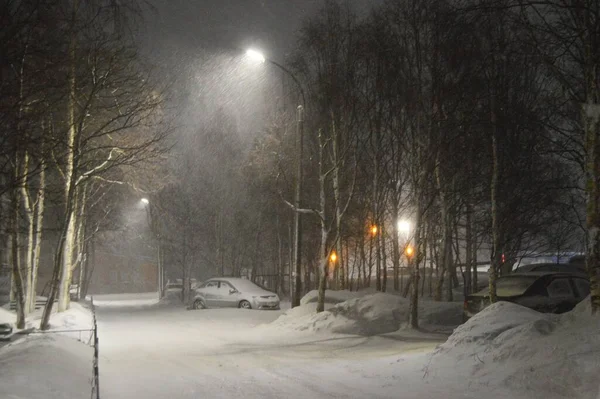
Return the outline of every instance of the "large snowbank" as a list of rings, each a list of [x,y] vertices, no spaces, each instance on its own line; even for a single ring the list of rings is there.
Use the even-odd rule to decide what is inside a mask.
[[[82,398],[91,396],[91,382],[93,349],[84,344],[58,334],[32,335],[25,340],[16,342],[0,349],[0,398],[15,399]]]
[[[369,294],[344,291],[331,291],[326,302],[326,311],[316,314],[316,304],[313,300],[314,294],[310,293],[300,301],[303,305],[287,311],[271,324],[278,328],[299,331],[324,332],[363,335],[377,335],[396,331],[407,322],[409,311],[409,300],[397,295],[380,293],[374,294]],[[461,322],[462,314],[462,305],[457,303],[431,302],[421,302],[419,312],[419,319],[422,326],[427,329],[434,330],[442,330],[455,327]],[[343,301],[339,300],[350,297],[351,298]]]
[[[357,298],[361,297],[365,295],[365,291],[355,291],[341,290],[337,291],[331,290],[325,290],[325,304],[335,304],[343,302],[350,299]],[[311,303],[316,303],[318,299],[318,290],[313,290],[308,292],[305,296],[301,298],[300,303],[301,305],[305,305]]]
[[[14,324],[16,321],[16,315],[15,313],[1,307],[0,308],[0,323],[9,323],[13,325],[14,328]]]
[[[71,332],[68,330],[91,330],[93,323],[93,317],[90,309],[77,302],[72,302],[69,309],[63,312],[57,313],[55,305],[50,320],[50,331],[59,331],[61,335],[66,335],[85,342],[88,342],[92,332],[80,331]],[[34,329],[38,328],[41,320],[43,309],[39,309],[28,315],[25,324],[25,329]],[[11,323],[15,328],[16,318],[16,313],[0,307],[0,323]]]
[[[595,399],[599,396],[597,375],[600,368],[600,318],[591,316],[589,299],[577,305],[573,311],[563,315],[544,314],[507,302],[499,302],[487,308],[456,329],[447,342],[440,346],[432,357],[427,373],[433,379],[443,379],[458,375],[469,375],[474,382],[503,390],[517,390],[532,398],[567,398]]]
[[[158,292],[150,292],[148,293],[120,294],[109,294],[93,295],[93,301],[95,306],[104,308],[111,307],[115,308],[128,307],[141,307],[154,305],[158,303]]]

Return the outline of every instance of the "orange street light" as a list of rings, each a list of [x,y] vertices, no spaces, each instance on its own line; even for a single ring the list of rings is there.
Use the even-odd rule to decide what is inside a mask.
[[[411,245],[407,245],[407,247],[405,249],[405,253],[408,258],[412,258],[412,257],[414,254],[414,249]]]
[[[370,231],[371,235],[376,236],[378,231],[378,229],[376,225],[372,225],[374,226],[371,226]]]
[[[334,263],[337,261],[337,255],[335,251],[333,251],[330,256],[330,260],[333,264]]]

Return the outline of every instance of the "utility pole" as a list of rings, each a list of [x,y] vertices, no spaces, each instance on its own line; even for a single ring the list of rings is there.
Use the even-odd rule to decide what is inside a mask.
[[[302,172],[303,148],[304,111],[303,105],[299,105],[297,109],[297,148],[298,154],[297,167],[296,186],[294,206],[295,206],[294,219],[294,229],[295,227],[294,243],[295,288],[292,297],[292,307],[300,306],[300,297],[302,289],[302,284],[301,277],[302,273],[301,262],[301,215],[299,211],[301,208],[301,198],[303,174]]]

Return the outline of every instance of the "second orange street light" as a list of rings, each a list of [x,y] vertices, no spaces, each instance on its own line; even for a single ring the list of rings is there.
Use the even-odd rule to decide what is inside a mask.
[[[296,175],[296,183],[294,201],[295,212],[294,213],[294,244],[293,253],[294,257],[295,285],[292,295],[292,307],[300,306],[300,294],[302,290],[302,286],[301,277],[302,273],[301,266],[301,244],[302,242],[301,215],[298,211],[301,207],[301,196],[303,175],[302,171],[303,155],[304,112],[306,104],[304,92],[302,86],[297,78],[289,69],[278,63],[265,57],[263,53],[255,49],[247,49],[246,56],[255,61],[262,63],[267,62],[277,67],[292,78],[300,91],[302,103],[297,108],[297,149],[298,155]],[[290,281],[292,278],[292,274],[290,270]]]
[[[376,225],[372,225],[370,228],[370,232],[372,236],[376,236],[378,232],[378,227]]]
[[[414,250],[413,246],[409,244],[409,245],[406,246],[405,250],[405,254],[406,256],[409,260],[412,259],[412,258],[414,254]]]

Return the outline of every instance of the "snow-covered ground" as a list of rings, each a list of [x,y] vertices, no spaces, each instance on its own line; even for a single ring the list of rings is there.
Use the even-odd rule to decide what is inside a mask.
[[[43,335],[33,335],[0,349],[0,398],[7,399],[43,399],[86,398],[90,397],[91,391],[92,359],[93,348],[75,340],[60,334],[45,334]]]
[[[433,332],[413,331],[402,327],[409,303],[398,295],[331,293],[326,312],[314,316],[315,302],[306,297],[300,307],[286,311],[251,311],[240,309],[185,310],[182,305],[172,306],[144,303],[144,297],[125,297],[95,298],[100,328],[100,381],[102,398],[266,398],[400,398],[411,399],[506,398],[516,399],[545,398],[599,399],[597,376],[600,366],[600,320],[589,315],[589,301],[582,304],[574,311],[563,316],[544,315],[513,304],[499,303],[489,307],[455,330],[451,336]],[[77,380],[63,394],[43,397],[81,397],[76,390],[89,394],[89,383],[85,384],[91,365],[84,345],[61,335],[31,337],[22,343],[23,352],[17,346],[0,349],[0,398],[39,397],[34,389],[31,395],[15,395],[17,388],[48,368],[48,360],[59,355],[58,366],[38,379],[58,390],[63,385],[46,381]],[[425,303],[421,307],[420,321],[425,325],[447,327],[456,322],[456,304]],[[72,326],[84,318],[74,310],[72,315],[60,315],[52,325]],[[41,364],[29,365],[39,353]]]
[[[0,348],[0,398],[13,399],[53,399],[89,397],[91,393],[91,383],[93,350],[89,345],[91,341],[92,318],[90,310],[79,303],[72,303],[70,309],[65,312],[52,314],[50,322],[51,328],[46,332],[35,332],[29,335],[13,336],[13,341]],[[26,323],[28,328],[38,327],[41,316],[41,309],[31,314]],[[16,322],[16,314],[0,308],[0,321],[12,323]]]
[[[138,307],[149,306],[157,304],[159,300],[157,292],[149,292],[147,293],[125,294],[110,294],[89,296],[85,299],[89,300],[93,299],[94,305],[104,307],[102,308],[111,307],[116,307],[120,308],[129,307]]]

